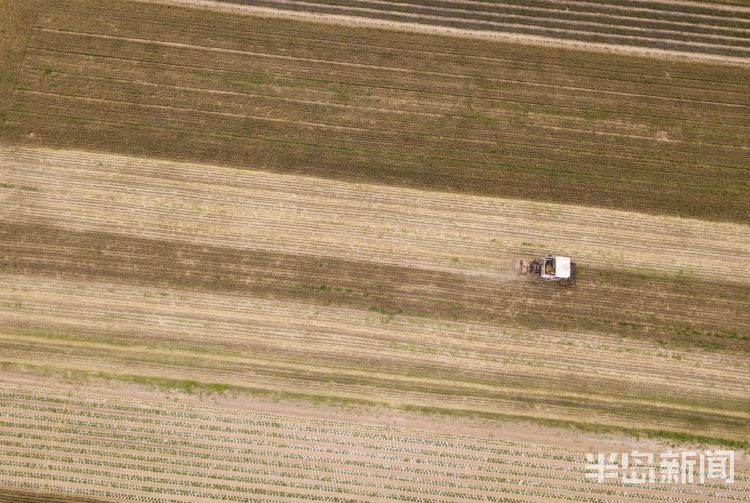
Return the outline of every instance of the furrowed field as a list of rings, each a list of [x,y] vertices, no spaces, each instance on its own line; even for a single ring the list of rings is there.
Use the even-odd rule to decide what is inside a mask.
[[[580,2],[566,15],[551,3],[407,2],[288,3],[292,18],[242,6],[68,0],[0,3],[0,229],[0,501],[167,502],[238,501],[706,501],[750,501],[750,268],[743,266],[750,254],[750,68],[743,49],[749,21],[741,7],[635,2]],[[488,23],[501,14],[521,26],[522,10],[557,27],[584,17],[627,30],[652,29],[649,40],[682,21],[686,35],[636,45],[685,51],[681,59],[525,44],[515,41],[319,22],[319,12],[400,21],[420,13],[412,22],[467,28],[453,18]],[[617,480],[601,484],[584,476],[585,452],[713,447],[736,449],[736,483],[626,485]],[[571,256],[578,265],[578,284],[569,289],[514,273],[513,262],[550,253]],[[693,52],[734,57],[707,61]],[[498,25],[493,30],[539,34]],[[724,37],[713,51],[710,38]],[[574,39],[600,42],[591,34]]]
[[[32,145],[79,148],[227,164],[237,167],[456,192],[598,206],[744,223],[750,210],[747,156],[750,140],[748,120],[750,69],[702,62],[679,62],[468,39],[366,29],[120,2],[105,4],[71,0],[46,9],[32,29],[1,139]]]
[[[248,496],[265,501],[532,501],[623,501],[659,502],[671,500],[725,502],[742,500],[750,489],[746,472],[733,488],[711,483],[703,487],[630,487],[612,482],[601,486],[581,476],[579,469],[585,454],[582,450],[556,448],[393,427],[380,427],[261,413],[243,413],[199,406],[187,407],[136,400],[112,399],[95,395],[56,393],[27,387],[3,386],[0,390],[3,429],[0,440],[3,449],[1,474],[21,486],[68,489],[74,487],[86,495],[136,499],[151,503],[167,501],[248,501]],[[11,496],[26,495],[30,492],[10,491]],[[36,475],[36,483],[28,483],[30,473]],[[54,430],[47,427],[54,420]]]
[[[595,43],[621,44],[627,46],[732,56],[743,58],[750,56],[750,11],[742,0],[719,1],[715,4],[731,4],[719,7],[683,2],[616,0],[580,2],[560,2],[549,0],[509,0],[501,2],[431,0],[374,1],[370,0],[315,0],[304,2],[292,2],[280,0],[232,0],[227,2],[345,16],[350,16],[501,33],[549,37],[565,40]]]

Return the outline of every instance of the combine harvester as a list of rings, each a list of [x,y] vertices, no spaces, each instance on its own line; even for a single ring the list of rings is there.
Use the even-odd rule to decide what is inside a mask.
[[[539,276],[544,279],[558,282],[560,286],[573,286],[575,283],[575,276],[576,264],[568,257],[548,255],[532,261],[521,259],[516,262],[516,270],[523,275],[528,275]]]

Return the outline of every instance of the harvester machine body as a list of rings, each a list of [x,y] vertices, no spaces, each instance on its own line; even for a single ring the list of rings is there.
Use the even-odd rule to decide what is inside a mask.
[[[569,257],[548,255],[532,261],[522,260],[517,261],[516,268],[520,274],[539,276],[546,280],[555,281],[564,286],[572,286],[575,282],[575,265]]]

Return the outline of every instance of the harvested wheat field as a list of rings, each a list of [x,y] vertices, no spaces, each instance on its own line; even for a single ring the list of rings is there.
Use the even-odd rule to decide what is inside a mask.
[[[0,8],[0,502],[430,501],[750,502],[750,268],[745,266],[750,252],[750,10],[735,4],[630,0],[558,2],[407,1],[289,2],[3,0]],[[637,454],[655,453],[655,479],[635,483],[617,475],[591,476],[596,453]],[[576,285],[568,288],[514,271],[515,260],[552,254],[574,258]],[[698,461],[723,459],[724,467],[672,480],[658,460],[667,451]]]

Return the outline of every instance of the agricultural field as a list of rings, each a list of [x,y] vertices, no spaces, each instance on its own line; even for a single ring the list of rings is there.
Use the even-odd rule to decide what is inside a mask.
[[[745,65],[669,60],[483,40],[361,28],[152,5],[69,0],[44,10],[27,34],[28,42],[0,139],[18,144],[112,152],[229,165],[240,168],[451,192],[595,206],[723,221],[745,222],[750,211],[747,164],[750,69]]]
[[[0,19],[0,502],[165,502],[270,501],[750,502],[750,269],[742,266],[750,255],[750,61],[745,54],[750,14],[729,2],[570,2],[569,12],[550,2],[269,2],[5,0]],[[734,482],[628,484],[585,477],[586,453],[730,449],[735,452]],[[551,252],[575,258],[577,285],[570,289],[515,273],[514,261]],[[584,30],[566,37],[592,46],[570,47],[477,35],[480,30],[545,36],[572,23]],[[599,42],[681,54],[604,51]]]
[[[228,0],[228,2],[283,9],[287,10],[436,26],[509,34],[516,34],[590,43],[600,43],[747,58],[750,54],[750,7],[741,0],[717,1],[713,6],[692,2],[614,0],[577,2],[546,0],[507,0],[500,2],[433,0],[313,0],[304,1],[274,0]]]
[[[2,405],[2,476],[28,489],[12,491],[13,497],[33,495],[36,487],[67,489],[74,487],[95,498],[128,497],[150,503],[169,501],[248,501],[248,495],[262,501],[544,501],[620,501],[659,502],[674,497],[687,501],[728,502],[742,500],[750,489],[746,471],[735,488],[711,484],[701,488],[665,487],[632,488],[613,483],[601,486],[581,476],[578,469],[585,452],[572,448],[542,448],[533,444],[476,438],[465,435],[429,432],[407,428],[366,426],[362,424],[265,413],[244,413],[200,406],[189,407],[131,399],[116,399],[89,394],[56,393],[23,386],[1,386]]]

